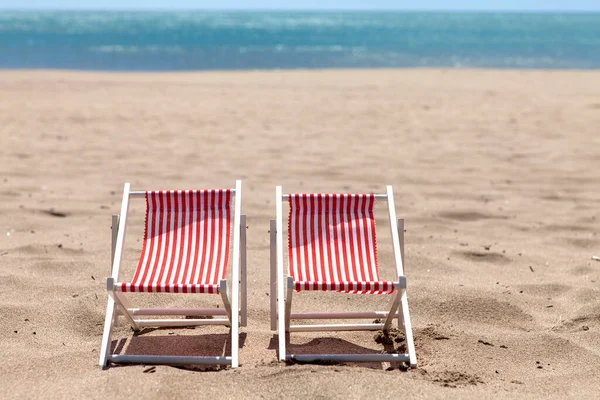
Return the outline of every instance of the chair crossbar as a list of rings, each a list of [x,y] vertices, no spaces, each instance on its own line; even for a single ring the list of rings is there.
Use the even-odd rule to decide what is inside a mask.
[[[132,198],[145,198],[146,194],[146,191],[130,191],[128,195]],[[237,193],[235,189],[227,189],[233,194]]]
[[[300,325],[289,325],[289,332],[306,332],[329,331],[364,331],[383,330],[385,324],[381,323],[377,323],[373,324],[322,324]]]
[[[388,195],[386,194],[374,194],[375,199],[387,199],[388,197]],[[289,200],[289,198],[290,194],[282,194],[282,200]]]
[[[356,319],[379,318],[387,318],[390,312],[384,311],[376,311],[374,312],[323,312],[291,313],[290,318],[293,319]],[[392,317],[396,317],[400,314],[397,312],[392,314]]]
[[[304,362],[331,361],[345,362],[349,361],[364,362],[409,362],[410,358],[408,354],[295,354],[291,355],[287,355],[285,359],[289,361]]]
[[[214,356],[216,357],[206,356],[158,356],[136,355],[127,355],[111,354],[108,359],[114,363],[154,364],[157,365],[231,365],[232,361],[232,357]]]
[[[136,320],[136,324],[140,327],[185,327],[189,326],[212,325],[226,325],[228,326],[232,323],[227,319],[140,319]]]

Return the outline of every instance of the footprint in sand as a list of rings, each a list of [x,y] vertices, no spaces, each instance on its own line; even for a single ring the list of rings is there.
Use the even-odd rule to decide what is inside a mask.
[[[440,217],[453,220],[464,222],[470,222],[482,220],[493,219],[508,219],[508,216],[499,216],[481,213],[477,211],[447,211],[439,214]]]
[[[484,262],[498,264],[508,264],[511,260],[507,257],[500,253],[487,251],[483,252],[477,251],[455,251],[454,254],[462,258],[470,261],[479,262]]]

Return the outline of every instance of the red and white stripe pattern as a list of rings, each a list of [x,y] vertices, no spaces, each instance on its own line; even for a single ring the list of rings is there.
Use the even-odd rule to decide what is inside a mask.
[[[379,277],[376,244],[375,223],[373,215],[374,195],[370,194],[289,194],[290,215],[288,220],[289,270],[295,281],[295,290],[328,290],[351,293],[392,293],[395,289],[392,281],[381,281]]]
[[[215,293],[219,293],[219,280],[224,279],[228,263],[230,240],[230,216],[231,190],[189,190],[185,191],[146,191],[146,217],[144,241],[142,251],[135,275],[130,283],[121,283],[122,292]]]

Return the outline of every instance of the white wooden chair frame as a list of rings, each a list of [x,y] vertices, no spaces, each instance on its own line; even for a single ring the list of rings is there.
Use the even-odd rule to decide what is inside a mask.
[[[406,292],[406,280],[403,267],[404,245],[404,219],[396,219],[392,186],[387,186],[387,194],[375,194],[376,199],[387,199],[395,264],[398,280],[394,284],[395,288],[388,311],[362,312],[322,312],[300,313],[291,312],[292,298],[295,286],[293,277],[284,275],[283,254],[283,219],[282,202],[288,199],[288,195],[283,195],[281,186],[276,186],[276,220],[270,220],[270,261],[271,273],[270,296],[271,331],[278,331],[279,361],[295,361],[306,362],[325,361],[392,362],[407,362],[413,369],[417,364]],[[293,332],[336,331],[381,330],[385,332],[390,329],[394,317],[398,317],[398,327],[404,331],[408,353],[404,354],[287,354],[286,349],[286,333]],[[371,319],[374,318],[383,319],[384,323],[350,324],[333,324],[291,325],[291,320],[310,319]]]
[[[119,272],[123,251],[126,229],[126,223],[130,198],[145,198],[145,191],[130,191],[130,183],[125,183],[120,215],[112,215],[112,274],[107,280],[108,301],[99,362],[100,367],[106,367],[108,362],[119,363],[165,364],[172,365],[185,364],[231,365],[232,369],[239,367],[239,326],[247,326],[246,231],[246,216],[241,214],[241,181],[237,180],[235,189],[230,190],[235,197],[233,232],[232,278],[231,294],[228,289],[227,280],[220,280],[220,292],[225,309],[219,308],[134,308],[120,290],[119,279]],[[112,329],[118,322],[118,316],[123,316],[135,331],[148,327],[176,327],[206,325],[223,325],[231,327],[231,356],[163,356],[114,354],[110,352]],[[139,316],[178,316],[220,316],[221,318],[204,319],[200,318],[192,319],[143,319]],[[241,308],[239,296],[240,283],[241,274]],[[232,303],[238,311],[232,313]]]

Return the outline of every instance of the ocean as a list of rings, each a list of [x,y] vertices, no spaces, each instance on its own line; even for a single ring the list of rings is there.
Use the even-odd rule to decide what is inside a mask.
[[[507,13],[441,12],[220,12],[180,11],[168,12],[0,11],[0,69],[66,69],[120,71],[244,70],[265,69],[362,68],[491,68],[600,69],[600,13]]]

